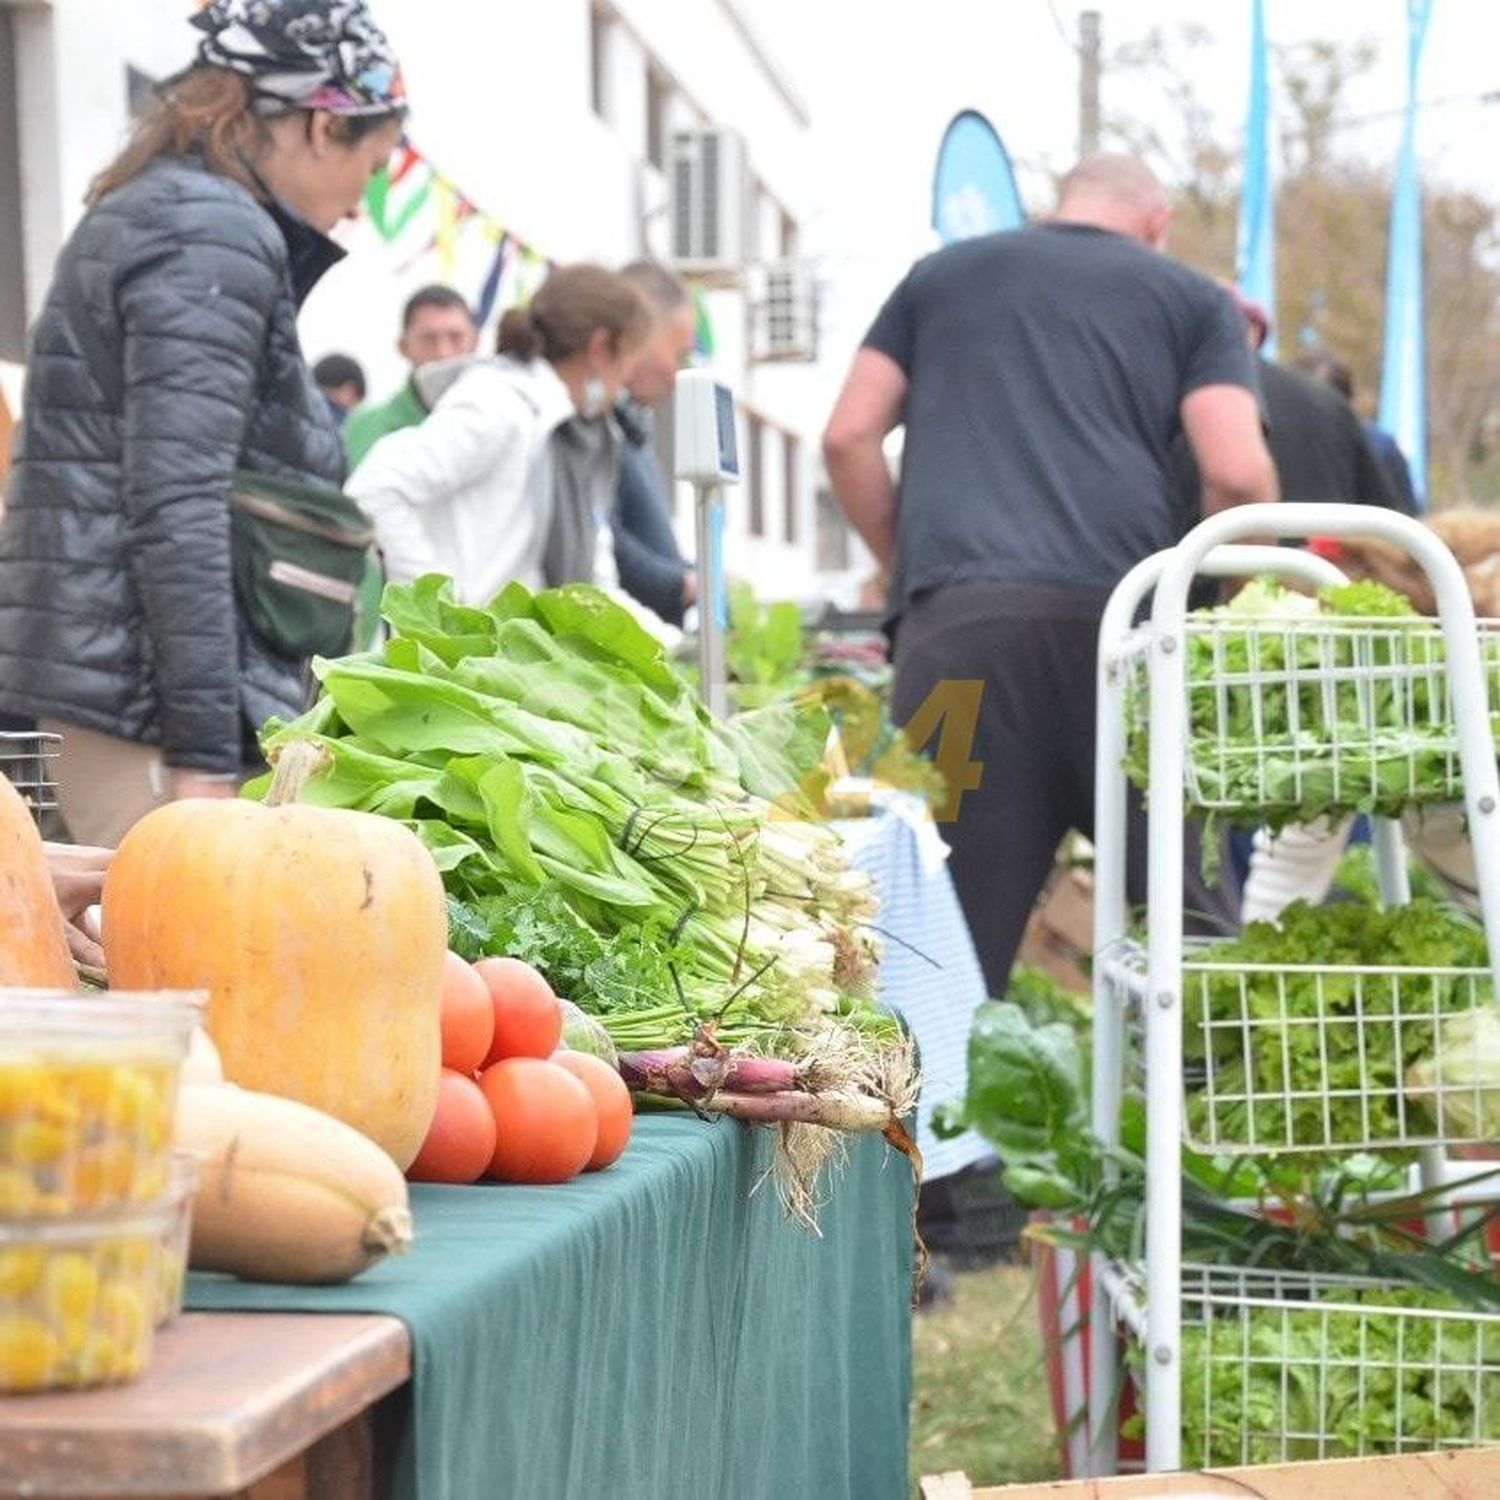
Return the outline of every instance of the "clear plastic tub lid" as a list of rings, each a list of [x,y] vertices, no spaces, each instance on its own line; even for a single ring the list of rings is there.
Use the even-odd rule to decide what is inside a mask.
[[[180,1202],[169,1194],[149,1204],[125,1206],[109,1212],[97,1212],[58,1218],[13,1219],[0,1217],[0,1251],[27,1246],[45,1246],[51,1248],[86,1246],[108,1241],[138,1239],[158,1240],[180,1212]]]
[[[83,994],[44,990],[0,989],[0,1064],[11,1058],[32,1057],[40,1044],[52,1051],[96,1050],[101,1044],[150,1042],[176,1044],[185,1051],[193,1027],[201,1021],[207,994],[202,991],[119,992]]]

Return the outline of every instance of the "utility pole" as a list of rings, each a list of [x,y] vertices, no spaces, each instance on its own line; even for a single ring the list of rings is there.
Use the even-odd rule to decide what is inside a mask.
[[[1101,53],[1101,18],[1099,10],[1086,10],[1080,13],[1079,22],[1080,95],[1079,100],[1079,156],[1084,157],[1099,151],[1101,142],[1100,99]]]

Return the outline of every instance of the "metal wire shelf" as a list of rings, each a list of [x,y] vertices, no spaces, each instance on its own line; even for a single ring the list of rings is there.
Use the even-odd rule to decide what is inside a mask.
[[[1481,1078],[1472,1024],[1459,1017],[1495,1012],[1493,980],[1488,969],[1228,963],[1209,959],[1210,944],[1186,944],[1182,973],[1185,1102],[1183,1140],[1200,1151],[1221,1155],[1403,1149],[1494,1138],[1487,1122],[1500,1118],[1500,1086]],[[1115,988],[1137,1004],[1146,987],[1146,955],[1132,944],[1110,957]],[[1138,1039],[1139,1026],[1129,1025],[1127,1035]]]
[[[1188,806],[1203,811],[1276,816],[1311,810],[1366,810],[1392,817],[1408,807],[1461,798],[1462,781],[1441,627],[1423,618],[1314,618],[1187,617],[1184,630],[1187,671],[1185,796]],[[1152,635],[1139,631],[1127,644],[1125,698],[1129,729],[1127,763],[1133,780],[1144,787],[1148,752],[1148,658]],[[1492,714],[1500,704],[1500,622],[1479,622],[1486,695]]]
[[[1440,1303],[1435,1294],[1375,1279],[1183,1265],[1182,1462],[1187,1467],[1280,1462],[1477,1446],[1500,1442],[1500,1316]]]
[[[1439,539],[1409,519],[1364,507],[1311,504],[1240,506],[1202,521],[1178,546],[1136,565],[1114,590],[1101,623],[1097,682],[1095,1003],[1093,1121],[1101,1142],[1116,1146],[1137,1065],[1145,1066],[1145,1266],[1134,1268],[1137,1296],[1111,1286],[1097,1254],[1090,1267],[1145,1351],[1133,1368],[1147,1405],[1146,1466],[1156,1472],[1219,1463],[1384,1452],[1500,1440],[1500,1318],[1437,1309],[1405,1287],[1343,1285],[1285,1276],[1251,1286],[1183,1265],[1183,1139],[1209,1152],[1302,1150],[1335,1153],[1413,1146],[1406,1168],[1442,1208],[1425,1212],[1432,1233],[1449,1233],[1448,1164],[1436,1143],[1455,1134],[1453,1121],[1424,1118],[1494,1102],[1439,1066],[1412,1079],[1413,1052],[1445,1046],[1439,1032],[1463,1022],[1493,1026],[1500,971],[1466,943],[1441,956],[1485,971],[1371,967],[1420,958],[1423,945],[1309,944],[1284,956],[1317,958],[1317,965],[1275,965],[1253,945],[1212,958],[1183,944],[1183,808],[1276,826],[1359,810],[1372,812],[1381,903],[1393,911],[1411,900],[1397,814],[1422,803],[1463,802],[1489,951],[1500,954],[1500,775],[1494,738],[1500,699],[1500,622],[1476,622],[1462,571]],[[1405,554],[1433,586],[1437,619],[1335,616],[1292,598],[1274,603],[1277,619],[1248,612],[1188,617],[1187,596],[1195,574],[1284,577],[1315,591],[1346,582],[1326,560],[1299,549],[1242,545],[1244,538],[1375,537]],[[1126,897],[1127,778],[1146,786],[1149,826],[1145,956],[1130,963],[1118,954],[1132,928]],[[1087,1383],[1089,1472],[1112,1473],[1121,1454],[1109,1379]],[[1118,1371],[1114,1319],[1089,1321],[1090,1370]]]
[[[60,754],[61,736],[36,732],[0,732],[0,775],[7,777],[39,823],[43,814],[58,807],[53,765]]]

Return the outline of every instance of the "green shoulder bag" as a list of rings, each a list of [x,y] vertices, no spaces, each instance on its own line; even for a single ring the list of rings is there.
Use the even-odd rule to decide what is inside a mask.
[[[257,635],[277,653],[293,659],[344,654],[352,648],[359,589],[375,539],[374,529],[355,503],[337,488],[236,470],[231,493],[231,538],[233,578],[237,601]]]

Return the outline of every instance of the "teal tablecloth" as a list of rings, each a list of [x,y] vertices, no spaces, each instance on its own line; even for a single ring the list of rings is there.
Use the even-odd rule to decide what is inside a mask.
[[[631,1147],[613,1168],[560,1187],[415,1187],[416,1249],[344,1286],[320,1289],[259,1286],[194,1273],[188,1280],[190,1308],[386,1313],[407,1323],[415,1344],[412,1416],[400,1439],[395,1494],[415,1500],[735,1500],[905,1497],[910,1358],[911,1173],[876,1137],[858,1140],[821,1213],[821,1239],[784,1221],[769,1181],[755,1191],[769,1158],[769,1138],[729,1122],[705,1123],[687,1115],[639,1119]]]

